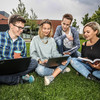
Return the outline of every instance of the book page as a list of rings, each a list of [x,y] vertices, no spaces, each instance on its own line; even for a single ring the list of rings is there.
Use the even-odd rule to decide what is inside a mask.
[[[76,46],[68,50],[63,52],[64,53],[70,52],[76,49],[78,47]]]
[[[100,59],[94,59],[94,61],[92,62],[100,61]]]
[[[93,61],[87,58],[78,57],[78,59],[80,59],[84,61],[88,61],[92,63],[93,63]]]
[[[89,62],[93,63],[97,61],[100,61],[100,59],[97,59],[91,60],[87,58],[77,57],[80,59],[85,61],[89,61]]]

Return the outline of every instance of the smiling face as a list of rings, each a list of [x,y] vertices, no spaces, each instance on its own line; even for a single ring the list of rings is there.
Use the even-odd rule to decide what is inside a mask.
[[[23,23],[19,21],[14,24],[10,23],[10,29],[13,35],[16,37],[20,36],[23,31],[24,27],[24,23]]]
[[[46,23],[44,23],[42,27],[42,33],[44,37],[46,37],[50,34],[51,30],[51,28],[50,24]]]
[[[94,31],[91,27],[87,26],[86,26],[83,31],[84,33],[84,38],[85,36],[86,40],[89,40],[95,37],[96,37],[97,31],[98,30]]]
[[[71,20],[64,18],[61,23],[63,31],[66,32],[69,28],[71,24]]]

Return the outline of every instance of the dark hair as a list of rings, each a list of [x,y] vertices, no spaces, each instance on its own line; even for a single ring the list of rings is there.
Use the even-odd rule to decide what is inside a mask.
[[[71,20],[72,23],[73,18],[74,17],[70,14],[64,14],[62,20],[65,18]]]
[[[26,23],[26,21],[22,16],[18,15],[13,15],[11,16],[10,16],[8,20],[8,24],[12,23],[13,24],[14,24],[19,21],[23,23]]]

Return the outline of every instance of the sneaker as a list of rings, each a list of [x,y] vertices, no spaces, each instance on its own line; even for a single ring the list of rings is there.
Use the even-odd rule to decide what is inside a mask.
[[[89,74],[87,78],[91,80],[98,81],[96,82],[100,82],[100,79],[99,79],[94,76],[95,75]]]
[[[21,83],[27,83],[25,82],[30,83],[34,82],[34,78],[33,75],[29,76],[30,75],[24,75],[26,76],[22,76],[21,81]]]
[[[69,72],[72,70],[68,67],[66,67],[62,72],[62,73]]]
[[[45,86],[49,85],[54,79],[55,78],[51,75],[52,76],[45,76],[44,78],[44,82]]]

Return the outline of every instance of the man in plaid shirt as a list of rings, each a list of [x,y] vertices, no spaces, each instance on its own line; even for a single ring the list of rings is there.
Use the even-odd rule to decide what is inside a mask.
[[[26,57],[26,46],[24,40],[20,37],[15,38],[17,39],[12,39],[9,34],[9,31],[5,31],[7,32],[1,32],[0,35],[0,59],[3,59],[1,60],[6,59],[10,59],[14,58],[14,51],[19,50],[17,51],[21,51],[21,55],[22,57]]]
[[[19,15],[13,15],[9,18],[8,22],[9,26],[9,30],[5,32],[1,32],[0,35],[0,60],[11,59],[15,58],[14,57],[14,51],[21,51],[21,57],[26,57],[26,46],[25,42],[20,36],[23,31],[24,27],[24,25],[26,22],[26,20],[22,17]],[[34,70],[37,66],[37,61],[33,59],[32,58],[30,64],[28,68],[25,72],[17,73],[19,74],[8,75],[4,75],[0,76],[0,84],[7,84],[12,85],[20,83],[29,82],[33,82],[33,80],[34,80],[32,75],[30,76],[26,73],[28,73]]]

